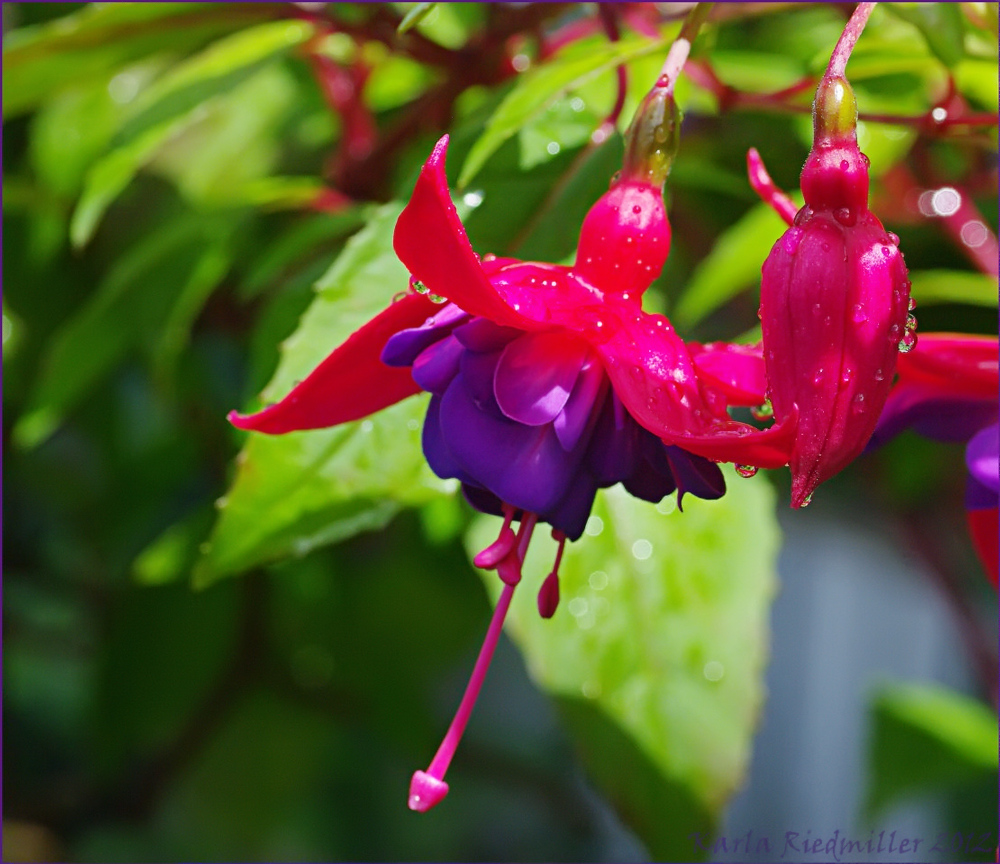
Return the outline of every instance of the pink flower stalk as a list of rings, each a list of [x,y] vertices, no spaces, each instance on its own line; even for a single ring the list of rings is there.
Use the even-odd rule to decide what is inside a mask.
[[[755,150],[747,154],[751,183],[791,226],[773,247],[762,268],[760,312],[769,396],[778,422],[798,413],[798,423],[790,461],[793,508],[807,505],[816,487],[848,465],[863,449],[873,431],[892,384],[898,352],[909,350],[915,341],[915,319],[910,315],[909,281],[896,236],[886,232],[878,218],[868,210],[868,159],[858,149],[856,133],[857,107],[851,86],[842,76],[845,38],[850,35],[849,47],[861,32],[856,19],[852,19],[827,72],[818,88],[814,105],[814,143],[800,177],[806,205],[793,216],[791,202],[773,187]]]
[[[564,266],[475,255],[451,199],[445,174],[446,136],[435,146],[395,227],[394,249],[411,274],[411,290],[356,333],[281,401],[252,416],[229,415],[237,427],[274,434],[329,426],[360,418],[422,389],[432,393],[423,434],[424,455],[438,476],[458,478],[472,506],[505,517],[497,540],[475,557],[476,566],[497,571],[505,586],[460,708],[429,768],[414,775],[409,798],[412,809],[428,810],[448,793],[444,777],[485,677],[536,523],[548,522],[559,545],[553,569],[538,591],[539,613],[550,618],[559,602],[558,569],[565,542],[580,538],[597,490],[620,482],[635,496],[654,502],[673,492],[717,499],[726,489],[717,461],[739,462],[744,472],[787,464],[792,447],[796,412],[764,431],[730,418],[728,406],[758,406],[765,401],[765,366],[758,346],[685,344],[664,316],[643,312],[640,298],[665,263],[671,237],[661,191],[676,149],[679,121],[669,81],[661,79],[640,107],[627,136],[624,169],[584,219],[575,264]]]

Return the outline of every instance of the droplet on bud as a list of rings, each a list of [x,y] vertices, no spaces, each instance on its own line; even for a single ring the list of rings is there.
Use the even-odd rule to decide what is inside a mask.
[[[735,467],[736,473],[741,477],[746,478],[750,478],[754,476],[758,473],[758,467],[750,465],[738,464]]]

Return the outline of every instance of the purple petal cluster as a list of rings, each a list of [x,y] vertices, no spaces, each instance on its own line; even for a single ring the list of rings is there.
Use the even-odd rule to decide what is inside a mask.
[[[459,479],[469,503],[481,511],[503,516],[504,504],[537,516],[574,541],[583,533],[597,490],[621,482],[632,495],[655,503],[676,490],[710,500],[725,494],[725,482],[718,465],[663,442],[635,421],[615,394],[600,359],[585,341],[570,333],[549,331],[527,332],[467,314],[451,303],[421,326],[401,331],[389,339],[381,358],[389,366],[410,366],[417,385],[432,394],[423,430],[423,449],[428,463],[439,477]]]

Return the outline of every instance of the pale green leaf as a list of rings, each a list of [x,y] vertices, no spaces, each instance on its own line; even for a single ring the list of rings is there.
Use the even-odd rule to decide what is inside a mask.
[[[87,175],[84,191],[73,215],[71,225],[71,238],[75,246],[82,246],[90,239],[106,209],[131,181],[135,174],[155,156],[166,143],[203,117],[205,103],[231,91],[277,57],[310,36],[313,29],[305,22],[283,21],[259,25],[220,40],[193,57],[177,65],[137,98],[134,114],[118,132],[107,155],[93,165]]]
[[[180,218],[148,234],[133,247],[125,251],[86,303],[56,332],[48,348],[29,405],[14,428],[14,439],[21,447],[33,447],[47,439],[91,387],[130,350],[162,335],[161,351],[175,355],[199,306],[227,269],[227,260],[219,248],[220,239],[211,223],[204,220]],[[179,297],[182,305],[174,307]]]
[[[728,492],[719,502],[685,497],[683,514],[667,499],[656,506],[630,497],[620,486],[599,494],[586,535],[568,547],[560,569],[562,602],[549,622],[538,616],[535,593],[551,567],[555,547],[540,530],[530,549],[522,582],[513,602],[507,629],[523,653],[532,679],[563,704],[591,706],[571,708],[570,732],[583,736],[578,744],[603,788],[658,861],[691,853],[688,832],[705,829],[745,778],[755,729],[764,696],[762,678],[767,655],[769,605],[775,590],[775,565],[780,539],[774,511],[775,495],[763,477],[744,481],[726,468]],[[467,543],[470,553],[484,547],[494,538],[499,521],[484,517],[476,522]],[[641,765],[642,784],[615,783],[612,769],[617,754],[630,765]],[[684,805],[668,819],[659,807],[667,800]],[[485,582],[495,596],[501,587],[495,573],[485,573]]]
[[[219,503],[219,519],[194,573],[199,586],[288,555],[303,555],[316,547],[384,526],[402,506],[423,503],[455,487],[434,477],[423,458],[419,435],[426,397],[414,397],[362,421],[327,429],[273,436],[251,433],[237,461],[237,472],[229,493]],[[408,274],[392,250],[392,232],[402,205],[390,203],[376,212],[367,226],[350,240],[341,255],[317,286],[317,295],[295,333],[284,343],[281,364],[263,394],[265,400],[280,399],[334,348],[391,302],[392,295],[406,287]]]
[[[995,786],[998,763],[998,734],[996,712],[989,707],[965,695],[931,684],[914,683],[888,685],[875,694],[872,707],[872,729],[869,748],[870,765],[866,812],[872,817],[902,797],[965,783],[992,779]]]
[[[564,93],[575,88],[629,60],[663,50],[666,40],[627,39],[614,43],[595,43],[590,40],[583,40],[553,59],[521,75],[513,88],[487,122],[486,129],[471,149],[462,168],[458,185],[463,188],[478,172],[493,153],[504,143]]]
[[[768,204],[759,203],[719,236],[710,253],[701,261],[671,315],[676,324],[683,328],[690,328],[716,309],[744,290],[759,282],[761,267],[773,245],[788,227]],[[799,192],[791,197],[801,206],[802,200]]]
[[[3,72],[3,118],[29,111],[42,101],[66,89],[74,88],[91,79],[104,77],[130,62],[154,53],[192,50],[211,38],[275,16],[277,4],[157,3],[92,3],[73,14],[40,25],[12,30],[4,33]]]
[[[912,284],[911,293],[919,305],[928,305],[946,303],[964,303],[995,308],[998,303],[998,283],[996,277],[969,271],[929,270],[927,271],[912,271],[908,274]]]

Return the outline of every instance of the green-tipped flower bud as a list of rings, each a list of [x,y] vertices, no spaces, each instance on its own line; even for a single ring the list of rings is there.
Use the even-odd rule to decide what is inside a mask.
[[[640,182],[662,187],[670,171],[679,146],[680,114],[673,95],[665,80],[661,78],[647,95],[636,111],[625,137],[625,151],[621,179]]]
[[[821,139],[836,139],[840,140],[856,138],[856,132],[858,112],[856,98],[849,82],[843,77],[822,79],[817,89],[813,107],[814,137],[817,141]]]

